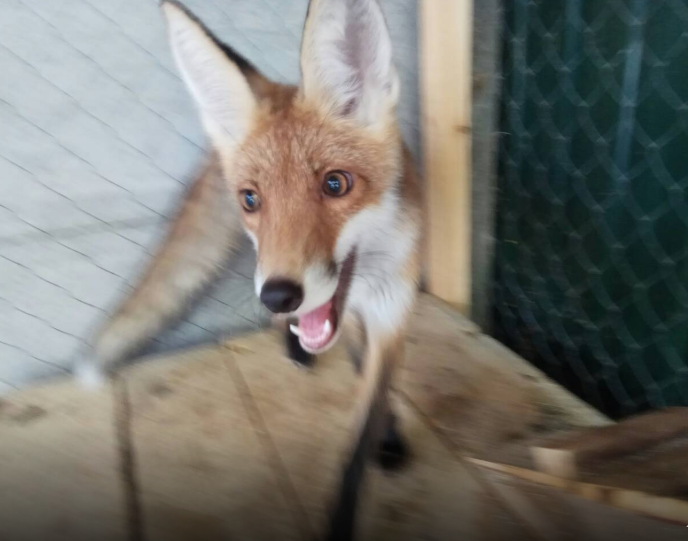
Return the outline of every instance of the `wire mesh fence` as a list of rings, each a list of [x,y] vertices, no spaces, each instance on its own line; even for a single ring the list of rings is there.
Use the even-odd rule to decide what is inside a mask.
[[[495,336],[592,404],[615,418],[670,405],[688,405],[688,2],[682,0],[570,0],[555,2],[542,0],[505,1],[501,114],[493,317]]]

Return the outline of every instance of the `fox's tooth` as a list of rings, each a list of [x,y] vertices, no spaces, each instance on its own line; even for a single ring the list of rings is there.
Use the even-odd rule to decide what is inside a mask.
[[[326,320],[322,334],[322,337],[329,335],[332,329],[332,326],[330,320]]]
[[[295,335],[300,337],[301,335],[301,331],[297,325],[291,324],[289,326],[290,331]]]

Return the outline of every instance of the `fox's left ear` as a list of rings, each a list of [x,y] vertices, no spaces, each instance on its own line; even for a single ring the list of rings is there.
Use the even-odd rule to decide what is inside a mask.
[[[246,71],[250,67],[244,60],[234,61],[223,50],[219,41],[185,8],[173,0],[163,0],[161,6],[167,20],[171,48],[179,69],[200,111],[204,126],[213,143],[226,149],[231,149],[240,143],[246,135],[256,107],[256,102],[248,79],[242,71],[242,62]]]
[[[340,116],[350,117],[365,126],[384,124],[389,120],[398,99],[399,88],[398,77],[393,64],[391,39],[378,0],[311,0],[305,26],[301,51],[302,93],[306,99]]]

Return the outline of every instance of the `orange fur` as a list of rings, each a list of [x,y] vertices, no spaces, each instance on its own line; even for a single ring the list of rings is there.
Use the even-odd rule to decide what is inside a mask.
[[[246,228],[258,238],[258,259],[264,272],[299,279],[306,265],[313,260],[332,261],[335,243],[345,222],[364,207],[377,204],[383,194],[398,182],[400,175],[399,157],[401,142],[397,133],[391,129],[385,134],[373,134],[345,120],[324,116],[313,110],[294,93],[288,101],[289,89],[285,88],[264,99],[256,125],[238,151],[232,155],[232,163],[225,168],[230,189],[237,194],[243,189],[252,189],[260,195],[261,211],[243,216]],[[345,198],[329,198],[320,190],[327,172],[344,169],[353,175],[354,188]]]

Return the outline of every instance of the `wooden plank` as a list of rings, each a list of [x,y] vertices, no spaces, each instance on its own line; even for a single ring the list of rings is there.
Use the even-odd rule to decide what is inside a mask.
[[[285,357],[280,332],[270,332],[232,340],[228,345],[234,356],[236,364],[247,385],[273,442],[287,471],[296,494],[307,516],[312,531],[321,531],[332,496],[333,490],[339,480],[340,468],[350,447],[349,435],[355,421],[355,400],[357,389],[357,379],[341,344],[319,357],[315,369],[305,370],[297,367]]]
[[[232,340],[223,347],[200,350],[166,360],[152,360],[126,371],[123,378],[131,412],[128,424],[133,441],[132,487],[146,538],[152,541],[211,540],[219,538],[274,539],[307,538],[320,529],[349,444],[358,382],[341,345],[320,357],[314,371],[297,370],[283,355],[280,335],[270,331]],[[526,469],[533,466],[527,449],[535,438],[577,427],[605,425],[609,421],[543,376],[539,371],[489,338],[439,300],[423,294],[414,315],[407,342],[407,356],[396,381],[397,393],[411,409],[402,406],[402,424],[414,453],[409,469],[394,476],[372,475],[362,530],[366,536],[398,539],[403,529],[417,537],[442,538],[473,532],[478,539],[509,539],[505,532],[520,530],[514,515],[531,524],[538,505],[512,505],[510,514],[494,501],[513,502],[525,488],[512,487],[509,495],[483,481],[477,489],[474,480],[488,477],[457,458],[458,452],[475,457],[482,471],[500,471],[512,478],[529,471],[527,480],[561,491],[572,491],[566,481]],[[116,478],[117,456],[111,395],[105,393],[83,396],[71,387],[53,386],[37,399],[23,392],[9,410],[6,401],[0,409],[0,460],[13,466],[0,471],[0,539],[110,539],[94,527],[112,528],[113,522],[125,529],[122,481]],[[627,494],[588,482],[576,493],[593,501],[647,513],[648,506],[676,519],[684,517],[685,507],[675,508],[675,499],[654,495],[641,506]],[[489,530],[484,517],[500,515],[508,518]],[[549,521],[543,521],[531,530],[547,532]],[[69,495],[76,491],[83,499],[74,504]],[[49,412],[43,422],[35,406]],[[53,505],[55,494],[68,495]],[[21,432],[35,426],[35,432]]]
[[[600,484],[660,495],[681,498],[688,505],[688,438],[667,442],[639,455],[630,455],[617,460],[605,461],[594,465],[590,470],[581,472],[581,481],[596,482]]]
[[[120,478],[114,402],[110,388],[95,393],[87,392],[67,381],[10,395],[0,400],[0,539],[10,541],[90,541],[94,540],[117,541],[129,539],[123,485]]]
[[[681,524],[688,524],[688,501],[619,487],[594,483],[569,480],[525,468],[473,458],[468,458],[470,462],[486,470],[508,475],[527,482],[550,487],[573,494],[591,501],[613,506],[634,513]]]
[[[411,446],[413,454],[412,459],[404,470],[393,474],[386,473],[377,468],[372,469],[370,483],[364,497],[360,528],[360,540],[377,541],[409,541],[421,539],[467,539],[479,541],[510,541],[514,539],[528,540],[533,539],[522,523],[504,508],[501,501],[497,500],[483,488],[467,468],[463,465],[409,406],[397,400],[396,407],[400,417],[400,425]]]
[[[234,352],[236,363],[242,373],[303,506],[315,531],[322,531],[328,508],[339,480],[340,468],[348,448],[354,414],[357,381],[344,348],[338,347],[319,357],[317,366],[311,372],[298,369],[282,355],[281,338],[277,332],[232,341],[227,346]],[[472,476],[408,406],[397,400],[395,405],[400,415],[400,425],[412,447],[413,457],[408,468],[396,474],[385,474],[373,467],[363,495],[362,510],[359,526],[361,540],[459,539],[510,540],[522,527],[495,500],[485,493]],[[490,520],[487,524],[480,511],[488,513]],[[523,531],[522,539],[529,539]]]
[[[531,365],[490,338],[477,332],[475,326],[439,301],[425,294],[416,307],[407,342],[406,358],[399,375],[399,389],[408,396],[436,427],[463,452],[472,456],[513,461],[530,461],[528,444],[534,436],[541,437],[575,427],[600,425],[610,422],[599,413],[551,381]]]
[[[537,491],[524,492],[519,485],[514,486],[510,479],[500,478],[498,474],[493,472],[489,472],[482,475],[488,481],[499,496],[502,502],[526,523],[536,539],[543,541],[557,540],[562,538],[561,534],[566,525],[561,523],[569,517],[562,510],[561,496],[555,492],[544,507],[537,497]]]
[[[649,539],[660,541],[680,541],[686,537],[686,522],[669,523],[660,521],[631,506],[627,507],[624,503],[617,500],[618,495],[613,491],[599,490],[599,498],[592,499],[588,496],[568,489],[580,483],[566,482],[557,478],[559,485],[549,485],[542,482],[544,474],[537,472],[529,472],[538,474],[529,478],[521,477],[503,468],[487,464],[481,464],[484,469],[486,479],[503,495],[507,495],[508,504],[522,516],[526,517],[529,522],[538,532],[543,540],[574,539],[589,539],[597,541],[606,541],[610,539],[622,539],[630,541],[642,541]],[[666,503],[657,500],[658,511]]]
[[[424,295],[416,309],[407,344],[407,358],[401,370],[399,388],[460,451],[476,460],[475,464],[522,476],[530,481],[566,490],[595,501],[618,506],[637,513],[651,514],[674,520],[685,518],[687,502],[670,497],[685,485],[684,475],[671,473],[683,459],[680,450],[668,448],[655,460],[648,456],[648,462],[635,465],[637,471],[653,471],[654,484],[640,483],[638,476],[629,475],[630,464],[619,463],[618,467],[608,467],[604,475],[597,471],[574,488],[564,480],[532,471],[534,467],[530,449],[534,442],[547,440],[549,435],[559,435],[587,427],[597,431],[611,424],[608,419],[549,380],[539,371],[493,340],[479,333],[464,319],[435,299]],[[532,523],[527,505],[511,509]],[[679,414],[670,431],[682,431],[683,417]],[[546,523],[537,525],[540,532],[547,532]],[[645,429],[642,438],[647,439],[651,431]],[[665,433],[667,426],[653,430]],[[509,494],[501,493],[502,498],[509,501]],[[617,434],[616,424],[608,428]]]
[[[226,350],[216,348],[196,351],[167,360],[155,360],[136,367],[125,375],[131,397],[133,439],[146,538],[150,541],[215,541],[219,539],[247,539],[264,540],[301,538],[302,524],[284,494],[278,472],[274,470],[269,450],[262,444],[242,396],[225,364],[230,358]]]
[[[673,407],[628,418],[617,424],[576,431],[531,448],[535,467],[541,471],[557,476],[572,479],[579,477],[579,471],[601,461],[641,452],[672,439],[688,434],[688,408]],[[688,456],[685,465],[688,470]]]
[[[421,99],[427,232],[426,277],[428,291],[453,305],[465,314],[469,314],[471,305],[471,99],[472,77],[472,0],[423,0],[420,7]]]

